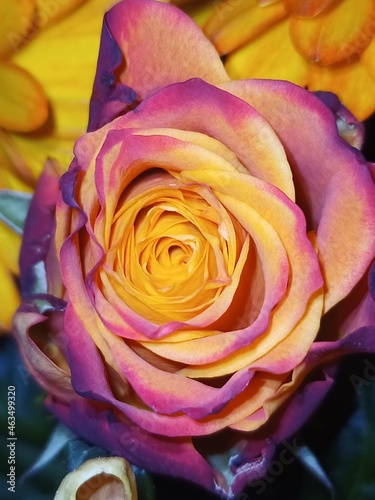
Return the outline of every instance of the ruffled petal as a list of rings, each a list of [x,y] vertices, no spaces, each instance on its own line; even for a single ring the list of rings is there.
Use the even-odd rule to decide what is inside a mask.
[[[349,293],[365,272],[374,255],[375,235],[374,184],[366,162],[360,154],[341,140],[333,114],[314,96],[286,82],[255,81],[233,82],[223,87],[247,101],[264,116],[268,119],[275,129],[289,154],[297,192],[297,203],[302,207],[311,228],[317,228],[317,242],[319,250],[319,258],[323,269],[326,290],[325,305],[326,311]],[[317,165],[319,165],[319,175],[314,175]],[[353,240],[358,243],[353,247]]]
[[[23,296],[31,296],[36,293],[45,293],[49,291],[61,298],[61,281],[57,257],[54,253],[55,209],[59,189],[58,184],[59,167],[53,160],[49,160],[39,180],[34,197],[33,197],[25,224],[24,235],[20,255],[20,283]]]
[[[223,67],[217,52],[194,22],[178,9],[167,5],[151,2],[147,3],[130,0],[126,0],[116,5],[106,16],[105,20],[111,33],[123,53],[125,65],[119,75],[119,80],[135,90],[141,99],[170,84],[183,81],[193,77],[199,77],[211,83],[223,82],[229,79]],[[149,55],[154,53],[155,47],[158,47],[158,53],[155,58]],[[179,33],[179,37],[175,37],[176,29]],[[96,75],[97,80],[103,75]],[[180,64],[175,64],[176,59]]]
[[[65,358],[64,345],[61,337],[65,302],[48,295],[35,295],[32,299],[24,301],[17,311],[14,317],[13,327],[17,338],[20,350],[28,370],[45,390],[54,394],[63,402],[69,402],[74,393],[71,384],[69,367]]]
[[[135,127],[145,129],[159,127],[189,130],[213,137],[224,145],[237,156],[241,163],[246,167],[250,174],[266,181],[282,190],[289,198],[294,199],[294,189],[290,169],[283,149],[274,132],[263,117],[248,104],[227,93],[198,79],[193,79],[182,84],[178,84],[165,88],[152,98],[138,106],[136,111],[129,113],[118,121],[113,128],[118,130]],[[166,98],[171,105],[167,114],[162,103]],[[211,119],[212,110],[215,110],[215,120]],[[191,106],[194,102],[199,102],[199,106]],[[86,141],[82,140],[83,148]]]
[[[106,407],[90,405],[88,401],[83,399],[73,399],[69,405],[65,405],[55,399],[50,397],[47,403],[48,408],[71,429],[90,442],[107,449],[111,449],[117,456],[122,456],[130,462],[135,465],[157,473],[164,473],[168,470],[169,475],[180,477],[194,482],[211,491],[215,491],[214,472],[206,461],[195,449],[190,438],[170,439],[150,434],[125,418],[120,421],[114,421],[112,411]]]

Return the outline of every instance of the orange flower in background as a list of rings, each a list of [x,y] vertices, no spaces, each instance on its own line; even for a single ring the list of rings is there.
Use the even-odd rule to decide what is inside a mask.
[[[85,132],[88,118],[88,106],[95,71],[103,14],[116,0],[1,0],[0,6],[0,188],[31,192],[48,155],[57,158],[65,169],[70,163],[74,141]],[[18,290],[13,276],[17,275],[20,237],[5,224],[0,221],[0,302],[5,305],[0,310],[0,331],[10,329],[12,316],[19,302]]]
[[[324,90],[334,92],[347,107],[361,120],[367,118],[375,109],[375,0],[214,0],[206,1],[172,0],[173,3],[182,7],[202,26],[205,33],[225,59],[225,66],[228,73],[233,79],[256,78],[286,79],[311,90]]]

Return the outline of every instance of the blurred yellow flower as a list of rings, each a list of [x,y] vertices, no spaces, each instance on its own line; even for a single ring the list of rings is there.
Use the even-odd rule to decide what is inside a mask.
[[[32,191],[46,158],[52,155],[66,168],[71,160],[74,141],[85,131],[88,117],[88,106],[96,64],[103,14],[116,0],[1,0],[0,7],[0,189],[12,189],[20,191]],[[18,304],[18,291],[14,278],[18,271],[19,237],[0,221],[0,331],[10,329],[13,312]]]
[[[289,80],[310,90],[325,90],[335,92],[344,104],[362,121],[375,111],[375,0],[205,0],[172,0],[172,3],[180,6],[192,16],[202,27],[205,33],[214,44],[221,55],[225,56],[225,67],[232,79],[255,78],[268,78]]]

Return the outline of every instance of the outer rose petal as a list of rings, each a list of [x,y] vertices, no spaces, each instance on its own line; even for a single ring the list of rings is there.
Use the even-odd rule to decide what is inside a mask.
[[[58,181],[58,171],[60,167],[53,160],[48,160],[38,183],[34,197],[31,204],[25,224],[23,243],[20,254],[20,266],[21,288],[23,296],[31,296],[36,293],[45,293],[49,291],[59,297],[61,296],[61,279],[57,259],[54,250],[55,207],[59,190]],[[50,273],[47,278],[47,266]],[[48,266],[49,257],[52,259]]]
[[[279,82],[250,80],[241,82],[231,82],[223,87],[247,101],[264,116],[268,119],[284,145],[293,171],[298,203],[303,209],[311,228],[317,229],[317,242],[325,279],[326,292],[325,303],[326,311],[349,293],[364,273],[375,253],[375,188],[367,165],[361,154],[347,145],[338,136],[336,123],[330,111],[311,94],[306,94],[304,90],[286,82]],[[351,206],[350,219],[346,209],[347,205]],[[326,151],[331,151],[328,157]]]
[[[156,472],[164,473],[168,471],[174,475],[194,482],[210,490],[215,490],[214,474],[206,460],[196,451],[189,438],[170,439],[147,433],[138,426],[124,418],[120,421],[115,419],[112,411],[101,405],[92,405],[85,399],[73,399],[69,405],[65,405],[51,397],[47,401],[48,408],[70,428],[89,441],[112,451],[117,455],[122,456],[135,465]]]
[[[63,401],[67,403],[74,394],[71,384],[69,368],[66,362],[61,336],[63,328],[63,314],[66,306],[63,301],[47,295],[35,295],[33,299],[22,303],[14,317],[14,331],[18,338],[20,349],[27,368],[46,391],[50,392]]]
[[[310,63],[308,66],[308,88],[312,91],[329,90],[339,96],[343,103],[350,109],[355,110],[356,117],[360,120],[366,119],[375,110],[375,78],[368,69],[360,60],[355,58],[349,63],[343,63],[330,66],[320,67]]]
[[[195,77],[199,77],[211,83],[225,82],[229,80],[218,55],[213,47],[195,23],[178,9],[152,0],[141,2],[134,0],[123,0],[114,7],[105,17],[105,26],[103,32],[103,42],[105,46],[109,46],[108,37],[112,36],[123,53],[125,65],[119,76],[119,81],[134,89],[139,97],[143,99],[167,85]],[[102,67],[100,60],[96,81],[100,80],[106,74],[102,72]],[[153,53],[158,46],[158,58],[150,58],[148,54]],[[106,49],[100,54],[104,59],[108,56]],[[177,29],[179,36],[174,36]],[[164,63],[159,63],[161,57]],[[110,26],[109,31],[106,26]]]
[[[335,117],[339,135],[349,144],[359,150],[363,147],[364,140],[365,129],[363,124],[344,106],[341,103],[336,95],[330,92],[317,91],[315,93],[323,103],[331,109]]]

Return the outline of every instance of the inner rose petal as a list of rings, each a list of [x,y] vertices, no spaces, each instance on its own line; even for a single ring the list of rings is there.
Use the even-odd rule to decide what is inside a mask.
[[[229,285],[232,297],[231,285],[233,276],[239,273],[246,261],[247,251],[239,260],[246,233],[221,206],[207,187],[192,184],[184,185],[175,180],[167,182],[164,174],[152,169],[148,175],[139,176],[120,199],[112,221],[109,245],[103,265],[109,272],[109,280],[116,293],[132,310],[158,324],[176,320],[185,321],[201,314],[217,301]],[[236,269],[239,261],[241,269]]]

